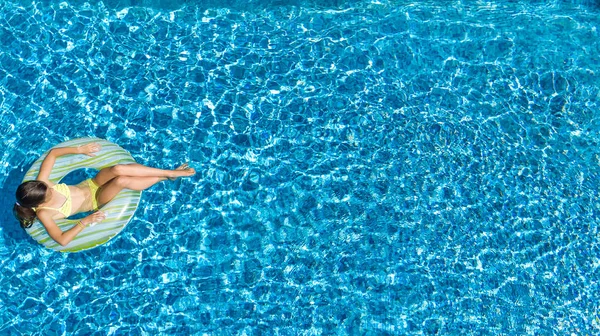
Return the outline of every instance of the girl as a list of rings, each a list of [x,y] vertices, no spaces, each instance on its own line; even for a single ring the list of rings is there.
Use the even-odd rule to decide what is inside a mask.
[[[81,220],[69,230],[63,231],[55,224],[55,220],[68,217],[78,213],[96,210],[110,201],[124,188],[135,190],[144,190],[159,182],[168,178],[173,180],[179,177],[195,175],[195,170],[184,164],[174,170],[165,170],[144,166],[136,163],[132,164],[122,164],[102,169],[94,178],[86,180],[75,186],[70,186],[63,183],[55,184],[49,181],[49,177],[57,157],[68,154],[82,154],[93,156],[100,150],[101,146],[95,142],[77,147],[52,148],[42,163],[36,180],[22,183],[18,188],[16,194],[17,201],[13,209],[15,215],[23,228],[29,228],[37,217],[46,229],[50,237],[63,246],[68,244],[90,224],[102,221],[105,217],[103,212],[97,211]]]

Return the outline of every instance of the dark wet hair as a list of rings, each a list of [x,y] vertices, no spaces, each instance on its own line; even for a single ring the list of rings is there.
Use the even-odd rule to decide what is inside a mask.
[[[16,195],[17,202],[13,208],[13,212],[18,221],[19,221],[22,228],[30,228],[36,217],[36,213],[32,208],[40,205],[45,199],[48,188],[47,184],[41,181],[33,180],[35,181],[28,181],[23,183],[17,188]]]

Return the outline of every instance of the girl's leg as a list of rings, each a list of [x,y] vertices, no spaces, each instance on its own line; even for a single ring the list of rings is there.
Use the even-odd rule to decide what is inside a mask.
[[[101,186],[101,187],[98,191],[97,197],[98,205],[101,206],[107,203],[111,200],[123,189],[140,190],[144,190],[161,181],[165,180],[167,177],[140,177],[118,176]]]
[[[111,167],[107,167],[109,168],[105,168],[101,169],[93,179],[94,183],[99,186],[102,186],[111,180],[116,176],[112,170]]]
[[[102,169],[94,178],[94,182],[99,186],[102,186],[114,178],[118,176],[152,177],[174,178],[184,176],[190,176],[194,174],[195,170],[187,167],[187,163],[174,170],[164,170],[145,166],[135,163],[130,164],[121,164]]]
[[[183,167],[173,170],[166,170],[155,168],[149,167],[135,163],[130,164],[122,164],[116,165],[112,167],[113,172],[118,176],[122,176],[155,177],[164,177],[168,178],[186,176],[190,176],[194,174],[194,170],[190,168],[180,169]]]

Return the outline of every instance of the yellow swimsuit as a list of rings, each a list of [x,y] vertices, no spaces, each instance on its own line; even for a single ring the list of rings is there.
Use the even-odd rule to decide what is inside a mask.
[[[97,196],[97,192],[99,188],[99,186],[92,180],[94,179],[88,179],[87,182],[91,192],[92,207],[95,211],[96,210],[98,209]]]
[[[34,211],[37,211],[37,209],[48,209],[55,210],[61,213],[67,218],[71,213],[72,202],[70,190],[67,184],[61,183],[62,184],[57,184],[52,187],[53,191],[54,190],[65,197],[66,199],[62,206],[60,208],[44,207],[33,208]]]
[[[44,207],[33,208],[34,212],[38,209],[49,209],[57,211],[61,213],[66,217],[71,216],[72,206],[72,202],[71,193],[67,184],[61,183],[53,186],[52,189],[64,196],[66,199],[62,206],[60,208]],[[94,183],[93,179],[86,180],[91,192],[92,208],[96,211],[98,208],[97,197],[97,193],[99,186]]]

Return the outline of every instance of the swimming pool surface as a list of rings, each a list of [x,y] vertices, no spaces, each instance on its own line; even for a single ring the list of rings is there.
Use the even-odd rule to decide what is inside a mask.
[[[0,334],[75,335],[580,335],[599,333],[599,138],[600,9],[596,1],[358,1],[142,2],[100,2],[0,1],[0,199]],[[140,163],[169,169],[187,161],[199,172],[194,178],[162,183],[144,193],[138,211],[125,231],[105,245],[82,253],[58,254],[40,247],[20,229],[11,212],[16,187],[33,161],[54,144],[81,136],[97,136],[122,145]]]

